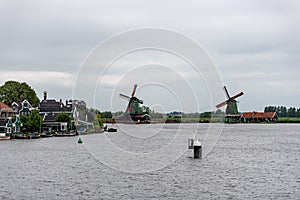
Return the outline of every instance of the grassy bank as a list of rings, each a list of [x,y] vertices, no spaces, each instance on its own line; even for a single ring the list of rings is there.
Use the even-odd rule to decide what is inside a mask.
[[[279,117],[277,121],[277,123],[300,123],[300,118],[296,117],[298,118],[294,117],[296,118],[280,117]]]

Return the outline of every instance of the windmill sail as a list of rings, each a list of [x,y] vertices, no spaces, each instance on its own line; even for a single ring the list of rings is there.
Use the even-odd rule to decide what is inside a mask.
[[[243,95],[245,93],[241,92],[240,93],[230,98],[233,99],[237,98]]]
[[[218,109],[226,105],[227,103],[227,101],[225,101],[217,105],[216,106]]]
[[[134,84],[133,90],[131,96],[132,98],[134,96],[137,86],[137,84]]]
[[[228,99],[230,99],[230,96],[226,87],[225,85],[224,87],[223,87],[225,92]]]
[[[230,96],[228,91],[225,85],[223,88],[225,92],[227,99],[227,100],[215,106],[218,108],[218,109],[226,105],[225,118],[225,123],[235,123],[240,122],[240,116],[238,110],[237,102],[235,99],[243,95],[245,93],[241,92],[231,97]]]
[[[130,97],[126,95],[122,94],[119,94],[119,98],[120,97],[129,101],[130,99]]]

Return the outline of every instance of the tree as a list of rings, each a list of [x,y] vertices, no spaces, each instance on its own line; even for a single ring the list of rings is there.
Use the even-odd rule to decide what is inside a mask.
[[[42,117],[40,115],[38,110],[32,110],[30,114],[26,123],[27,129],[30,132],[36,132],[40,130],[40,128],[42,121]]]
[[[56,122],[67,122],[67,126],[69,130],[71,122],[72,119],[70,115],[65,112],[58,114],[55,119]]]
[[[284,106],[266,106],[264,110],[264,112],[277,112],[279,118],[280,117],[300,117],[300,108],[290,107],[288,108]]]
[[[211,118],[211,116],[212,112],[205,112],[200,114],[200,118]]]
[[[287,117],[287,108],[283,106],[281,108],[281,113],[282,117]]]
[[[109,111],[104,111],[106,112],[102,112],[101,115],[103,118],[110,119],[112,118],[112,113]]]
[[[298,108],[296,112],[296,117],[300,117],[300,108]]]
[[[296,117],[296,108],[294,107],[290,107],[288,110],[288,116],[291,117]]]
[[[23,125],[21,129],[22,131],[23,132],[27,132],[28,130],[28,122],[29,116],[25,115],[20,115],[20,121],[21,121]],[[15,118],[14,116],[13,121],[15,121],[16,117]]]
[[[40,101],[37,96],[36,93],[27,83],[23,82],[22,83],[15,81],[6,81],[5,84],[0,87],[0,101],[4,102],[9,105],[10,105],[14,102],[20,103],[25,99],[26,99],[30,102],[32,106],[38,106],[38,105]]]
[[[104,121],[100,113],[99,112],[96,116],[97,121],[100,127],[103,127]]]

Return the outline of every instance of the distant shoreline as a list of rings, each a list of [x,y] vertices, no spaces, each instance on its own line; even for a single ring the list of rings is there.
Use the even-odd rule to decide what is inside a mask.
[[[182,123],[186,124],[191,123],[224,123],[221,119],[213,118],[212,119],[208,118],[203,118],[197,119],[199,118],[194,118],[184,119],[185,118],[181,119],[172,120],[164,119],[152,119],[150,123],[153,124],[178,124]],[[275,122],[248,122],[246,123],[242,122],[236,124],[295,124],[300,123],[300,118],[280,118]],[[117,121],[113,123],[127,124],[131,124],[132,123],[120,122],[122,121]],[[112,123],[110,121],[106,121],[107,125],[108,124]]]

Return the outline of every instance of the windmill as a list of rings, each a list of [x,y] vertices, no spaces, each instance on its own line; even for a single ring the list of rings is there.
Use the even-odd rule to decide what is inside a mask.
[[[120,97],[129,101],[128,105],[125,112],[127,114],[129,114],[132,120],[137,123],[149,123],[151,119],[151,118],[147,111],[145,107],[140,107],[140,104],[143,104],[143,100],[141,100],[134,96],[136,91],[137,85],[138,84],[134,84],[133,90],[130,97],[126,95],[122,94],[119,95]]]
[[[238,111],[237,102],[235,99],[243,95],[245,93],[241,92],[231,97],[230,96],[227,90],[226,86],[224,86],[224,90],[228,99],[225,101],[215,106],[218,108],[218,109],[226,105],[227,105],[225,112],[225,122],[228,123],[233,123],[240,122],[240,115]]]

